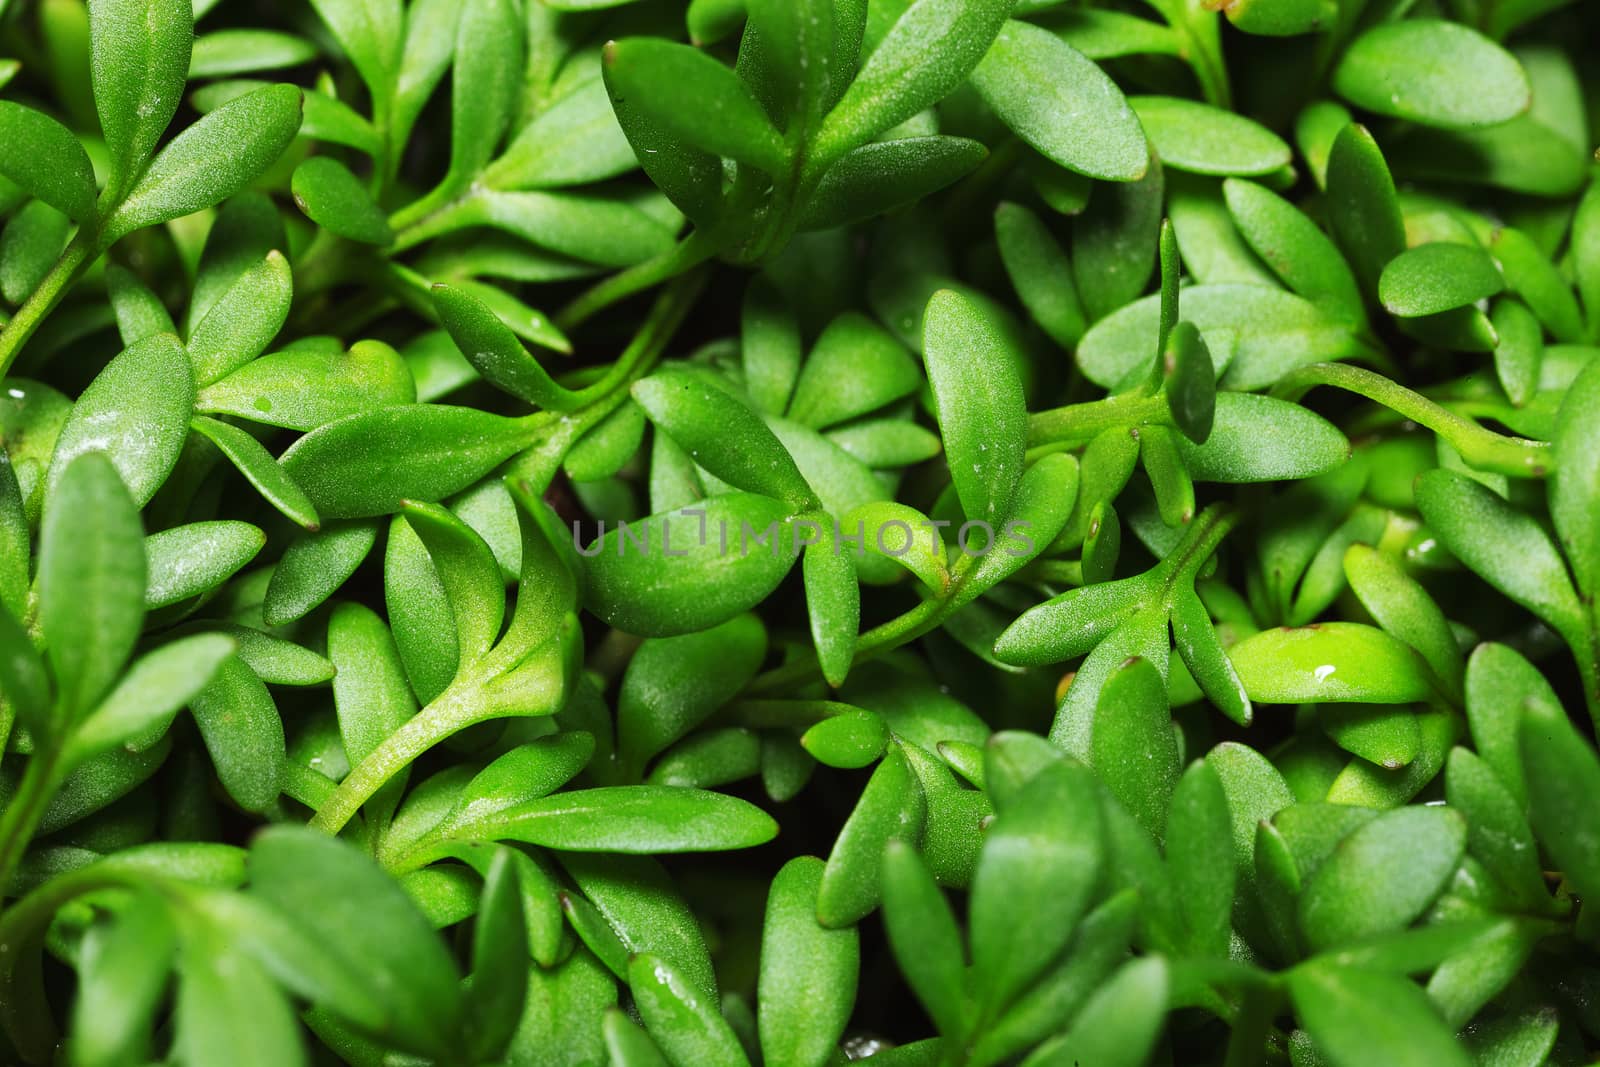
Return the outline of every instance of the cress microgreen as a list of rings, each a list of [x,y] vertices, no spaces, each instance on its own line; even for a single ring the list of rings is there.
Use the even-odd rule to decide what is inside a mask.
[[[1595,152],[1597,7],[1558,0],[1365,4],[1358,0],[681,0],[0,0],[0,1062],[34,1064],[612,1064],[618,1067],[821,1067],[859,1058],[898,1067],[1584,1064],[1600,1041],[1593,992],[1600,984],[1600,184]]]

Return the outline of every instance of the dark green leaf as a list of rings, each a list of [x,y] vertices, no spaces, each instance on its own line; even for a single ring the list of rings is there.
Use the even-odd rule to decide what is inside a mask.
[[[113,202],[123,196],[137,178],[179,106],[191,59],[193,12],[190,0],[96,0],[91,10],[91,58],[95,106],[109,155],[108,191]]]
[[[39,200],[55,208],[86,227],[93,227],[96,191],[93,170],[81,145],[67,128],[43,113],[11,101],[0,101],[0,139],[11,148],[0,162],[0,173]]]
[[[306,161],[296,168],[292,181],[292,191],[297,206],[311,219],[328,232],[359,242],[381,246],[389,244],[394,237],[387,218],[355,176],[344,165],[329,157],[319,156]]]
[[[800,1067],[825,1061],[843,1034],[853,1010],[859,966],[858,935],[854,929],[830,930],[818,924],[816,905],[824,864],[814,857],[800,857],[787,863],[772,880],[763,930],[758,985],[759,1030],[764,1063],[776,1067]]]
[[[606,78],[614,96],[647,114],[652,122],[680,141],[700,150],[746,163],[776,175],[785,164],[788,149],[756,98],[733,71],[705,53],[684,45],[657,39],[636,37],[608,43],[605,53]]]
[[[1145,174],[1149,153],[1140,123],[1115,83],[1093,62],[1048,29],[1009,19],[972,75],[972,83],[994,111],[1017,135],[1055,163],[1093,178],[1120,181],[1136,180]]]
[[[997,527],[1008,520],[1022,472],[1027,420],[1017,357],[986,311],[955,290],[941,290],[930,300],[924,321],[925,357],[952,479],[967,518]]]
[[[111,361],[80,396],[60,432],[50,464],[49,484],[54,487],[75,458],[90,451],[103,452],[111,459],[137,506],[142,506],[154,496],[176,464],[188,431],[188,422],[193,407],[194,385],[188,357],[175,337],[161,333],[133,345]]]
[[[1358,107],[1394,117],[1450,128],[1491,125],[1511,119],[1529,108],[1532,93],[1525,73],[1512,55],[1469,27],[1439,19],[1416,18],[1378,24],[1357,37],[1345,51],[1331,78],[1334,89]],[[1427,62],[1418,62],[1418,56],[1427,56]]]
[[[1480,248],[1451,242],[1433,242],[1405,251],[1390,261],[1383,269],[1378,291],[1384,307],[1397,316],[1414,317],[1434,314],[1474,304],[1500,291],[1505,285],[1492,258]]]
[[[38,623],[46,639],[46,654],[55,683],[57,705],[70,722],[91,708],[113,684],[136,642],[144,616],[145,552],[137,508],[112,464],[103,454],[91,453],[65,463],[47,498],[41,534],[38,579]]]
[[[615,528],[585,550],[589,608],[612,626],[646,636],[670,636],[710,628],[757,605],[785,578],[798,552],[788,519],[791,510],[780,501],[752,494],[732,493],[706,499],[703,507],[689,507],[658,514],[624,528]]]
[[[301,486],[324,519],[363,517],[393,513],[404,499],[435,501],[467,487],[531,442],[534,432],[525,422],[468,408],[439,405],[407,405],[383,408],[331,422],[301,438],[280,458],[285,470]]]
[[[106,220],[104,241],[207,208],[233,195],[254,180],[283,153],[301,125],[301,91],[293,85],[271,85],[251,92],[220,107],[191,126],[165,146],[113,214]]]

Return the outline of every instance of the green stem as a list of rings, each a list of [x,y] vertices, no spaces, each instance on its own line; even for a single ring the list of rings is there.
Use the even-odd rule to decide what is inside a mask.
[[[32,839],[41,818],[63,777],[62,748],[58,742],[42,742],[30,757],[17,790],[0,817],[0,907],[18,865]]]
[[[1028,425],[1028,446],[1085,442],[1107,429],[1153,424],[1171,425],[1171,416],[1168,401],[1164,395],[1128,393],[1109,397],[1100,400],[1068,405],[1031,414]]]
[[[716,241],[697,228],[671,250],[610,276],[579,295],[556,316],[555,325],[564,332],[570,332],[607,307],[649,287],[677,276],[717,254],[719,247]]]
[[[1322,363],[1305,366],[1283,377],[1272,390],[1273,396],[1296,401],[1306,392],[1317,385],[1330,385],[1361,395],[1441,435],[1471,467],[1515,477],[1541,478],[1549,471],[1551,447],[1548,443],[1498,434],[1379,374],[1347,364]]]
[[[67,289],[95,253],[94,242],[86,231],[80,230],[61,255],[50,271],[7,324],[0,328],[0,381],[4,378],[24,344],[59,302]]]
[[[476,723],[503,714],[491,705],[475,700],[477,689],[469,686],[449,689],[393,733],[366,758],[361,761],[328,797],[309,822],[311,827],[333,834],[339,833],[365,803],[396,775],[443,740]]]

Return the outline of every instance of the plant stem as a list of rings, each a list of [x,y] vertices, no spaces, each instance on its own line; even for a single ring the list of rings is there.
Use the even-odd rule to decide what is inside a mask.
[[[469,686],[449,689],[385,739],[383,743],[353,769],[316,812],[308,825],[331,834],[337,834],[372,796],[397,774],[434,746],[469,726],[502,714],[489,703],[476,701],[477,688]]]
[[[1068,405],[1031,414],[1028,423],[1028,446],[1085,442],[1107,429],[1150,424],[1171,425],[1171,414],[1166,396],[1128,393],[1109,397],[1100,400]]]
[[[17,790],[0,817],[0,909],[16,868],[33,837],[39,821],[62,779],[62,747],[58,741],[41,742],[30,757]]]
[[[7,324],[0,328],[0,381],[4,378],[22,347],[61,299],[67,289],[94,254],[94,243],[86,231],[80,230],[62,253],[50,271]]]
[[[1316,385],[1330,385],[1361,395],[1435,432],[1456,449],[1467,463],[1481,470],[1524,478],[1543,478],[1549,470],[1551,447],[1548,443],[1498,434],[1445,408],[1434,401],[1366,369],[1345,364],[1322,363],[1305,366],[1283,377],[1272,390],[1273,396],[1294,401]]]
[[[696,229],[669,251],[612,275],[583,292],[564,308],[555,318],[556,327],[564,332],[571,331],[605,308],[642,290],[675,277],[715,255],[719,249],[717,243],[702,230]]]

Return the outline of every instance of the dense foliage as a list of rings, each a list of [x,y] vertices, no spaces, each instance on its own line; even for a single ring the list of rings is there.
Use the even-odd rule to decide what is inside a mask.
[[[1255,1064],[1412,1067],[1583,1065],[1600,1029],[1600,179],[1591,155],[1600,114],[1600,7],[1557,0],[577,0],[0,0],[0,137],[0,1062],[100,1065],[488,1064],[737,1067]]]

